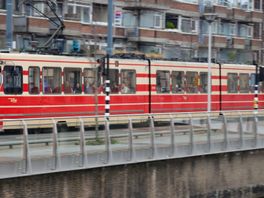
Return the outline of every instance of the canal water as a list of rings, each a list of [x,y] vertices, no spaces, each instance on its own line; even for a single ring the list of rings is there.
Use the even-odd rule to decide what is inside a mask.
[[[247,151],[237,153],[219,154],[204,156],[200,156],[177,159],[127,165],[91,169],[42,175],[24,177],[7,179],[0,180],[0,197],[3,198],[58,198],[157,198],[173,198],[177,197],[182,198],[193,197],[246,197],[264,197],[264,151],[259,150]]]

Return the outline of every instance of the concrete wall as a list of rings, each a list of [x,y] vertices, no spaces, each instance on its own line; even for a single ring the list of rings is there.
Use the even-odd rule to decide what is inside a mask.
[[[142,198],[197,197],[257,197],[264,196],[264,150],[250,151],[235,153],[221,154],[180,159],[159,161],[151,163],[145,163],[123,166],[119,166],[86,170],[71,172],[10,179],[0,180],[0,198],[25,197],[70,197],[87,198],[91,197],[100,198],[110,197],[117,198],[121,197]]]

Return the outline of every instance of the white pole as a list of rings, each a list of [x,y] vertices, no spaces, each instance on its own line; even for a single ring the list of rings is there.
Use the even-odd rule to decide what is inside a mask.
[[[211,25],[212,27],[212,22],[209,21],[208,24],[209,24],[208,29],[208,84],[207,82],[208,86],[207,88],[208,94],[208,106],[207,108],[208,112],[211,112],[211,59],[212,37],[212,32]]]

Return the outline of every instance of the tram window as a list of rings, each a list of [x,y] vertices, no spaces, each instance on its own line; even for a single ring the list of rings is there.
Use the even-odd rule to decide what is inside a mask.
[[[44,67],[43,70],[43,90],[45,94],[60,94],[61,92],[61,68],[49,67]]]
[[[29,67],[29,72],[28,85],[28,89],[30,94],[39,94],[40,90],[40,71],[39,67],[38,67],[33,66]]]
[[[248,93],[249,91],[249,74],[239,74],[239,80],[240,92],[243,93]]]
[[[238,74],[236,73],[228,73],[227,85],[228,87],[228,93],[237,93],[238,91]]]
[[[207,93],[207,89],[208,79],[208,73],[206,72],[200,72],[200,92],[203,93]]]
[[[136,92],[136,74],[135,70],[121,70],[121,93],[126,94],[131,94]]]
[[[157,78],[156,76],[157,93],[169,93],[170,91],[170,72],[168,71],[164,71],[158,70],[156,74]]]
[[[94,94],[96,90],[96,87],[100,87],[101,82],[100,77],[100,72],[99,74],[98,69],[92,68],[88,69],[84,69],[84,76],[83,74],[84,82],[84,92],[87,94]]]
[[[186,83],[186,79],[184,75],[184,72],[182,71],[172,71],[172,93],[182,93],[184,92],[184,88]]]
[[[22,67],[20,66],[5,66],[4,69],[4,93],[7,94],[22,94],[23,86],[23,74]]]
[[[118,69],[109,69],[109,75],[110,85],[110,89],[111,93],[118,93],[119,91],[119,73]],[[103,79],[105,83],[105,76]]]
[[[197,93],[198,91],[199,83],[200,83],[198,72],[186,72],[187,86],[187,93]]]
[[[257,75],[253,74],[250,74],[249,82],[250,92],[254,93],[255,85],[255,76]]]
[[[75,93],[76,94],[81,94],[82,92],[81,73],[81,69],[79,68],[64,68],[64,93],[67,94],[71,94]]]

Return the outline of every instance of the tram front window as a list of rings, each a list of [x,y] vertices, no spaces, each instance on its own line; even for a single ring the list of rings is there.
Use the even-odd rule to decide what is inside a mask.
[[[23,82],[23,76],[22,67],[20,66],[5,66],[4,69],[4,93],[7,94],[22,94]]]

